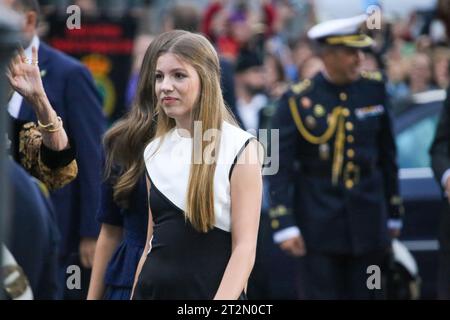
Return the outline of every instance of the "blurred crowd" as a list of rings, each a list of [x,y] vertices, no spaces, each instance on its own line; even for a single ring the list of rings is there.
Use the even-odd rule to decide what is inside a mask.
[[[252,61],[252,74],[236,78],[236,88],[243,88],[239,83],[248,81],[263,90],[266,97],[275,98],[281,94],[288,83],[294,83],[306,78],[310,78],[322,68],[321,61],[315,55],[311,44],[306,37],[306,31],[317,22],[314,0],[260,0],[254,1],[231,0],[167,1],[104,1],[80,0],[73,2],[80,7],[82,14],[88,13],[94,16],[132,16],[138,24],[135,39],[133,72],[139,69],[139,62],[152,35],[175,28],[183,28],[204,33],[215,45],[220,55],[236,67],[239,76],[239,59]],[[434,8],[411,11],[406,17],[382,17],[380,30],[370,30],[371,35],[377,40],[376,46],[366,52],[362,65],[365,71],[381,71],[388,79],[387,87],[394,107],[401,109],[414,94],[435,89],[446,89],[449,84],[449,68],[450,50],[448,46],[450,29],[450,4],[444,0],[439,0]],[[40,1],[46,14],[67,16],[65,11],[68,1],[48,1]],[[245,93],[237,89],[236,94],[238,100],[246,100]],[[49,32],[48,24],[42,23],[41,31],[43,36]],[[383,10],[380,2],[376,1],[369,3],[377,5]],[[361,9],[369,2],[361,0]]]
[[[269,129],[271,116],[275,113],[276,102],[290,86],[303,80],[311,78],[324,68],[322,60],[316,55],[314,44],[307,39],[306,32],[319,21],[315,0],[206,0],[190,1],[150,0],[40,0],[41,15],[38,31],[39,38],[62,51],[69,46],[58,47],[55,36],[61,36],[58,21],[65,21],[70,14],[66,10],[69,5],[76,4],[81,10],[81,21],[108,21],[110,27],[114,22],[122,29],[98,28],[95,33],[83,37],[102,37],[102,30],[114,39],[126,31],[131,40],[124,39],[122,47],[90,47],[92,52],[82,52],[82,59],[74,46],[70,46],[72,53],[84,63],[91,73],[102,97],[104,115],[110,119],[108,124],[100,113],[100,101],[93,92],[91,97],[98,105],[98,117],[85,122],[71,124],[74,118],[84,119],[87,114],[83,111],[52,122],[67,126],[69,137],[76,137],[68,145],[74,145],[78,152],[91,142],[94,151],[86,152],[85,160],[77,160],[83,172],[83,164],[95,173],[102,169],[101,161],[100,140],[104,128],[124,114],[131,106],[135,94],[143,58],[149,44],[157,34],[168,30],[179,29],[202,33],[210,39],[220,56],[224,99],[244,129],[248,130]],[[376,45],[364,51],[361,64],[363,72],[379,72],[379,77],[384,77],[391,104],[395,112],[400,113],[407,107],[417,94],[434,90],[445,91],[450,84],[450,0],[438,0],[432,9],[411,11],[406,17],[381,17],[380,29],[366,30],[376,41]],[[99,225],[84,234],[77,235],[77,249],[86,253],[81,255],[82,265],[88,269],[92,267],[96,237]],[[268,261],[257,260],[252,283],[249,290],[255,298],[272,298],[267,284],[260,280],[267,274]],[[266,211],[261,218],[260,242],[271,241],[268,218]],[[94,207],[98,205],[100,188],[98,180],[92,187],[97,193],[84,194]],[[360,11],[364,12],[368,4],[379,5],[382,13],[384,9],[378,1],[361,1]],[[119,58],[107,60],[108,48],[114,48]],[[65,227],[73,231],[82,223],[70,220]],[[91,78],[80,71],[80,83]],[[263,211],[269,208],[267,195],[263,201]],[[125,61],[124,57],[130,61],[119,69],[118,64]],[[96,210],[89,209],[92,221]],[[112,100],[116,106],[116,112],[111,111]],[[76,93],[73,97],[82,98],[84,93]],[[96,120],[103,122],[94,130]],[[41,77],[44,78],[46,70],[41,68]],[[93,152],[99,158],[92,161]],[[269,250],[264,246],[260,246],[259,250]],[[82,216],[81,207],[76,214]],[[110,73],[115,67],[118,72]],[[83,88],[73,88],[74,92]]]

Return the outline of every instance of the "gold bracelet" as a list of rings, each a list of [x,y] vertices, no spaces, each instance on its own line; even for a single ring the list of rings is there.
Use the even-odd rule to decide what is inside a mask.
[[[55,125],[53,122],[49,122],[51,123],[45,125],[43,124],[38,120],[38,123],[39,127],[43,128],[44,129],[49,128],[47,127],[51,127]],[[57,115],[57,120],[60,121],[62,121],[60,117],[58,116]]]
[[[51,122],[48,124],[42,124],[38,119],[38,126],[42,129],[48,132],[56,132],[62,129],[63,125],[63,123],[61,117],[58,116],[57,119],[59,124],[60,125],[55,128],[55,124],[52,122]]]

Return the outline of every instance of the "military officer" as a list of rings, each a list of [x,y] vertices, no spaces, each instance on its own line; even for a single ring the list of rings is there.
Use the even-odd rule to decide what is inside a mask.
[[[381,73],[361,73],[359,69],[363,55],[361,49],[372,45],[373,40],[359,30],[367,16],[361,16],[324,22],[310,29],[308,35],[317,45],[318,54],[324,63],[324,71],[314,77],[294,85],[280,100],[273,127],[279,129],[279,158],[280,168],[277,174],[270,178],[272,208],[270,214],[274,240],[286,253],[296,256],[305,256],[304,278],[308,281],[306,297],[314,299],[369,299],[380,296],[379,284],[371,282],[368,289],[368,279],[375,265],[381,268],[385,254],[390,244],[390,237],[399,235],[402,224],[403,207],[398,192],[396,152],[384,82]]]
[[[440,217],[439,230],[439,257],[437,283],[437,295],[438,299],[446,300],[450,300],[450,153],[450,88],[448,88],[446,97],[433,143],[430,149],[430,153],[432,161],[432,167],[435,177],[442,187],[446,200]]]

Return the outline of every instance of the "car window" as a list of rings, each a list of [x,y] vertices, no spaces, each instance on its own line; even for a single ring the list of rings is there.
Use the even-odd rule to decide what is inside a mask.
[[[435,133],[438,120],[438,115],[434,114],[427,117],[416,122],[409,126],[404,130],[397,134],[396,139],[398,158],[398,163],[400,168],[423,168],[431,166],[431,161],[429,153],[429,149],[434,138]]]

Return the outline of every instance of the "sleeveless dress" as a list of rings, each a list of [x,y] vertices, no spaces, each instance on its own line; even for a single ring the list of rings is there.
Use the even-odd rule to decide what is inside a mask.
[[[214,202],[215,224],[213,229],[206,233],[197,232],[184,215],[191,161],[193,139],[180,136],[177,129],[173,129],[166,134],[161,143],[161,137],[154,140],[145,148],[144,157],[147,173],[151,184],[149,198],[149,203],[154,224],[150,250],[139,277],[135,292],[134,299],[212,299],[217,291],[231,254],[231,214],[230,179],[233,168],[240,154],[253,136],[239,128],[223,121],[217,164],[214,177]]]

